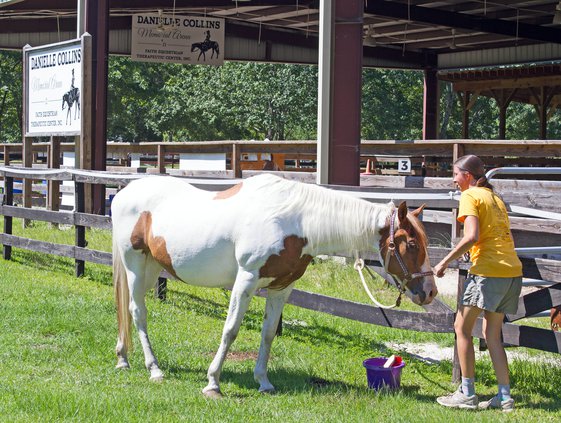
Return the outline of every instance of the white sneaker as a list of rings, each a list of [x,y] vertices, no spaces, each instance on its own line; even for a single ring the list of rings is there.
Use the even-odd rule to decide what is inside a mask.
[[[512,412],[514,409],[514,399],[510,398],[506,400],[501,400],[497,394],[488,401],[483,401],[479,404],[479,408],[484,409],[501,409],[505,412]]]
[[[469,409],[478,409],[478,399],[477,395],[467,396],[461,390],[461,386],[454,393],[444,396],[438,397],[437,400],[438,403],[446,407],[454,408]]]

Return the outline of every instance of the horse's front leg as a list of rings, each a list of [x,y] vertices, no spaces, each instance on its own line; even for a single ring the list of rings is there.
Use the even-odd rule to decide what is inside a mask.
[[[288,287],[282,290],[268,290],[268,294],[266,302],[265,313],[262,331],[261,343],[257,360],[254,372],[254,379],[260,384],[259,391],[269,393],[274,392],[275,388],[269,381],[267,374],[267,364],[269,359],[272,343],[275,336],[283,308],[292,290],[294,283]]]
[[[247,310],[256,288],[258,278],[257,271],[252,272],[239,268],[235,283],[232,290],[228,312],[222,335],[220,346],[208,370],[208,385],[203,389],[203,393],[207,396],[212,397],[220,397],[221,395],[219,384],[219,380],[223,364],[232,343],[235,339],[239,331],[243,317]]]

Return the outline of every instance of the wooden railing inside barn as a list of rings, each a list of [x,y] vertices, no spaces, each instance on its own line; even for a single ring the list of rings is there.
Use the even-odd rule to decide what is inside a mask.
[[[455,158],[465,154],[474,154],[484,158],[489,167],[518,166],[561,166],[561,140],[362,140],[360,148],[361,159],[364,166],[369,158],[373,167],[373,174],[399,174],[396,164],[399,158],[410,158],[412,162],[412,176],[451,176],[451,164]],[[229,165],[226,171],[206,172],[208,176],[223,177],[241,177],[243,170],[261,170],[254,167],[243,157],[247,155],[263,153],[282,155],[285,161],[291,161],[292,165],[285,169],[281,165],[279,170],[314,171],[317,149],[317,141],[206,141],[202,142],[149,142],[129,143],[107,142],[108,171],[115,165],[122,167],[130,163],[131,154],[140,154],[144,159],[144,163],[150,163],[148,170],[157,173],[174,172],[188,177],[194,172],[172,169],[179,161],[177,157],[181,154],[221,153],[226,155]],[[60,156],[63,152],[75,152],[75,143],[62,142],[61,137],[52,137],[51,142],[45,143],[32,143],[27,138],[25,147],[22,143],[0,144],[0,153],[3,157],[3,165],[9,165],[15,160],[27,167],[31,167],[33,163],[45,162],[49,168],[57,168],[61,165]],[[309,167],[301,166],[302,161],[311,162]]]
[[[4,191],[0,213],[4,218],[4,233],[0,234],[0,242],[3,246],[3,259],[10,259],[13,247],[75,259],[76,275],[83,275],[85,262],[111,265],[111,253],[87,249],[86,228],[111,229],[111,217],[84,213],[84,192],[86,184],[99,184],[117,186],[124,186],[131,180],[144,176],[139,174],[115,174],[70,170],[35,169],[2,167],[0,173],[4,178]],[[372,306],[302,291],[294,290],[288,302],[295,305],[363,322],[396,328],[432,332],[453,333],[454,311],[438,300],[425,307],[427,312],[417,312],[382,309]],[[517,314],[508,316],[503,328],[504,343],[559,353],[561,349],[561,332],[514,324],[513,322],[561,304],[561,261],[544,258],[523,258],[524,276],[547,281],[555,284],[520,297]],[[74,211],[58,211],[35,208],[19,207],[14,205],[14,179],[33,180],[46,180],[50,182],[74,181],[75,205]],[[74,225],[76,234],[74,245],[64,245],[14,236],[12,232],[13,218],[44,221],[59,224]],[[453,214],[439,209],[453,209],[454,200],[441,195],[437,200],[418,199],[407,203],[413,206],[421,202],[427,203],[428,210],[422,215],[429,234],[432,228],[453,223]],[[561,223],[545,219],[532,219],[512,217],[514,231],[539,233],[543,243],[544,230],[561,237]],[[402,180],[402,189],[387,193],[386,199],[369,189],[357,189],[348,192],[372,201],[385,201],[391,196],[396,202],[412,192],[406,180]],[[448,252],[448,248],[431,248],[429,253],[433,266]],[[467,264],[456,262],[450,267],[459,269],[458,287],[462,286],[467,270]],[[543,182],[536,182],[530,192],[534,195],[550,190],[552,182],[543,190]],[[366,258],[369,265],[383,273],[377,258],[373,256]],[[482,338],[481,320],[474,331],[474,336]],[[560,188],[559,183],[555,188],[558,203]],[[205,185],[207,189],[218,189],[219,185]],[[513,181],[496,181],[497,185],[508,184]],[[454,378],[460,377],[456,366]],[[171,276],[163,273],[160,278],[166,278]],[[379,194],[384,188],[375,190]]]
[[[436,176],[450,176],[452,161],[464,154],[475,154],[483,158],[490,167],[503,166],[561,166],[561,140],[376,140],[361,142],[361,156],[364,167],[368,162],[375,163],[372,174],[361,174],[360,186],[452,189],[451,179],[430,178]],[[183,176],[218,178],[237,178],[249,176],[257,167],[244,159],[247,155],[261,154],[280,155],[287,171],[281,175],[287,178],[296,178],[309,182],[315,182],[315,177],[316,141],[207,141],[203,142],[175,142],[107,143],[107,170],[167,174]],[[24,144],[0,144],[4,165],[18,164],[28,167],[60,168],[62,164],[61,157],[65,152],[75,152],[75,143],[62,142],[64,138],[52,137],[49,143],[34,143],[27,137]],[[181,154],[204,154],[225,154],[228,166],[226,170],[198,171],[177,168]],[[69,189],[56,182],[49,184],[49,204],[56,208],[59,191]],[[410,174],[400,174],[396,167],[398,158],[409,158],[413,164]],[[22,203],[28,207],[32,205],[32,192],[31,179],[24,182]],[[128,167],[132,154],[139,154],[143,159],[143,167]],[[561,207],[561,202],[557,201],[554,206]],[[413,176],[426,176],[419,179]]]

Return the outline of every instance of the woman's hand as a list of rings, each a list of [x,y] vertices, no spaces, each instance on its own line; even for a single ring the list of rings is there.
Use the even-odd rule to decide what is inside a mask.
[[[443,261],[442,261],[436,265],[433,270],[436,277],[443,277],[446,269],[448,267],[446,263]]]
[[[453,249],[448,253],[446,257],[433,268],[434,275],[441,278],[444,274],[446,269],[451,262],[461,257],[464,253],[468,252],[471,248],[479,239],[479,220],[477,216],[468,215],[464,221],[464,235]]]

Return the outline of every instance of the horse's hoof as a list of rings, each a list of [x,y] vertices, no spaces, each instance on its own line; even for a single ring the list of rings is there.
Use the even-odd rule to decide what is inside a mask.
[[[164,376],[162,372],[158,369],[159,370],[153,371],[151,373],[150,381],[158,383],[163,382],[164,378]]]
[[[129,363],[125,361],[119,361],[116,366],[115,368],[118,369],[129,369],[130,367]]]
[[[266,389],[261,389],[258,391],[262,394],[269,395],[275,394],[276,392],[274,388],[270,388]]]
[[[203,391],[203,395],[210,399],[220,399],[224,397],[220,391],[221,390],[210,389],[206,390],[205,388]]]

